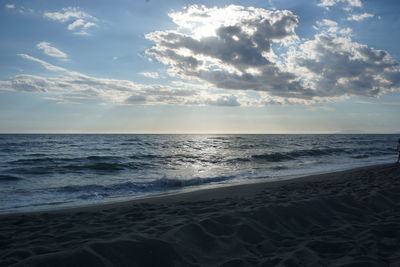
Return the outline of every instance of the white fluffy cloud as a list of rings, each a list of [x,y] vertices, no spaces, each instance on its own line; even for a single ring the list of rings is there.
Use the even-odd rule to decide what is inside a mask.
[[[339,4],[340,3],[347,5],[351,7],[362,7],[363,5],[362,1],[360,0],[321,0],[318,4],[318,6],[325,7],[331,7]]]
[[[67,7],[69,8],[64,8],[57,12],[44,12],[44,17],[53,20],[63,23],[68,23],[67,29],[71,31],[75,34],[82,35],[88,35],[88,29],[97,25],[95,22],[98,21],[97,18],[75,7]]]
[[[41,42],[36,45],[37,48],[43,51],[43,53],[44,53],[49,56],[63,59],[67,59],[68,57],[68,55],[56,48],[52,46],[51,45],[50,43],[46,42]]]
[[[287,10],[279,11],[272,11],[259,8],[236,6],[232,5],[224,8],[207,8],[203,6],[191,6],[184,12],[173,13],[169,15],[178,26],[177,30],[171,31],[159,31],[148,34],[145,36],[157,44],[145,52],[150,55],[155,56],[157,60],[170,66],[170,73],[183,78],[203,80],[221,89],[250,90],[266,92],[272,95],[295,98],[299,96],[303,98],[310,98],[313,94],[308,88],[304,88],[298,81],[297,77],[286,71],[281,66],[272,48],[273,44],[288,44],[297,38],[294,31],[299,19],[291,12]]]
[[[399,67],[386,51],[377,50],[355,42],[348,36],[352,29],[340,27],[337,22],[330,20],[319,21],[317,29],[321,32],[311,40],[301,42],[295,31],[299,18],[288,10],[276,10],[272,11],[259,8],[236,6],[231,5],[223,8],[210,8],[195,5],[189,7],[182,12],[168,14],[177,25],[175,30],[151,32],[145,36],[156,44],[145,52],[159,61],[169,66],[169,73],[178,77],[206,82],[219,89],[257,91],[265,103],[276,102],[280,103],[295,102],[307,103],[351,96],[378,96],[388,91],[399,89]],[[343,2],[353,6],[362,6],[361,1],[322,1],[324,5]],[[288,49],[289,53],[278,55],[274,50],[278,46]]]
[[[57,12],[46,12],[45,11],[44,16],[50,19],[55,20],[62,22],[67,22],[73,19],[90,19],[95,20],[97,19],[76,7],[67,7],[69,8],[64,8]]]
[[[88,22],[82,19],[78,19],[68,25],[67,29],[70,30],[76,30],[78,28],[82,29],[86,29],[91,27],[96,26],[96,24],[92,22]]]
[[[347,18],[347,20],[352,21],[360,21],[365,19],[374,17],[374,14],[368,13],[364,13],[360,14],[354,14]]]
[[[15,7],[15,5],[13,4],[6,4],[3,6],[7,9],[14,9]]]
[[[139,74],[145,77],[154,79],[158,79],[160,77],[158,72],[140,72]]]
[[[309,87],[314,89],[313,90],[318,97],[331,97],[360,96],[375,97],[392,90],[398,90],[400,86],[399,81],[400,71],[398,65],[390,56],[386,51],[373,49],[361,44],[354,42],[348,37],[343,37],[327,33],[322,33],[315,36],[315,39],[306,42],[301,45],[297,51],[293,52],[290,59],[293,63],[293,72],[304,79]]]
[[[351,28],[346,27],[346,28],[339,27],[339,24],[335,21],[327,19],[324,19],[320,21],[317,21],[317,26],[314,26],[315,29],[321,32],[327,32],[331,34],[339,34],[346,35],[351,33],[352,32]]]

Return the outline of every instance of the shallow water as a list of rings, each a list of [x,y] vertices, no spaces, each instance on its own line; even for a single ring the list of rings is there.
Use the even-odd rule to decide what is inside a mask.
[[[0,135],[0,213],[5,213],[84,205],[145,196],[173,190],[249,181],[258,179],[282,177],[315,173],[395,161],[397,135],[69,135],[11,135]]]

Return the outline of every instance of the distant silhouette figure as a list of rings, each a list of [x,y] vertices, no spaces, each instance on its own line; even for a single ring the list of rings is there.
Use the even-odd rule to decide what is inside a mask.
[[[397,163],[399,163],[400,161],[400,137],[398,140],[397,150],[398,154],[398,158]]]

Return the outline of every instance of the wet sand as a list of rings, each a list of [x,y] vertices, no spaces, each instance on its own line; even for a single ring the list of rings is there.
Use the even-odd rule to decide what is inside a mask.
[[[24,213],[0,216],[0,266],[400,266],[400,165],[386,164],[282,181],[232,186],[112,204],[47,212]]]

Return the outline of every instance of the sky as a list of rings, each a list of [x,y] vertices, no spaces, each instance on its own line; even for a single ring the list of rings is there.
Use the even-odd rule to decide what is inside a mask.
[[[74,0],[0,0],[0,133],[259,133],[400,133],[400,45],[400,16],[400,3],[396,0],[246,0],[241,1],[149,0],[82,1]]]

